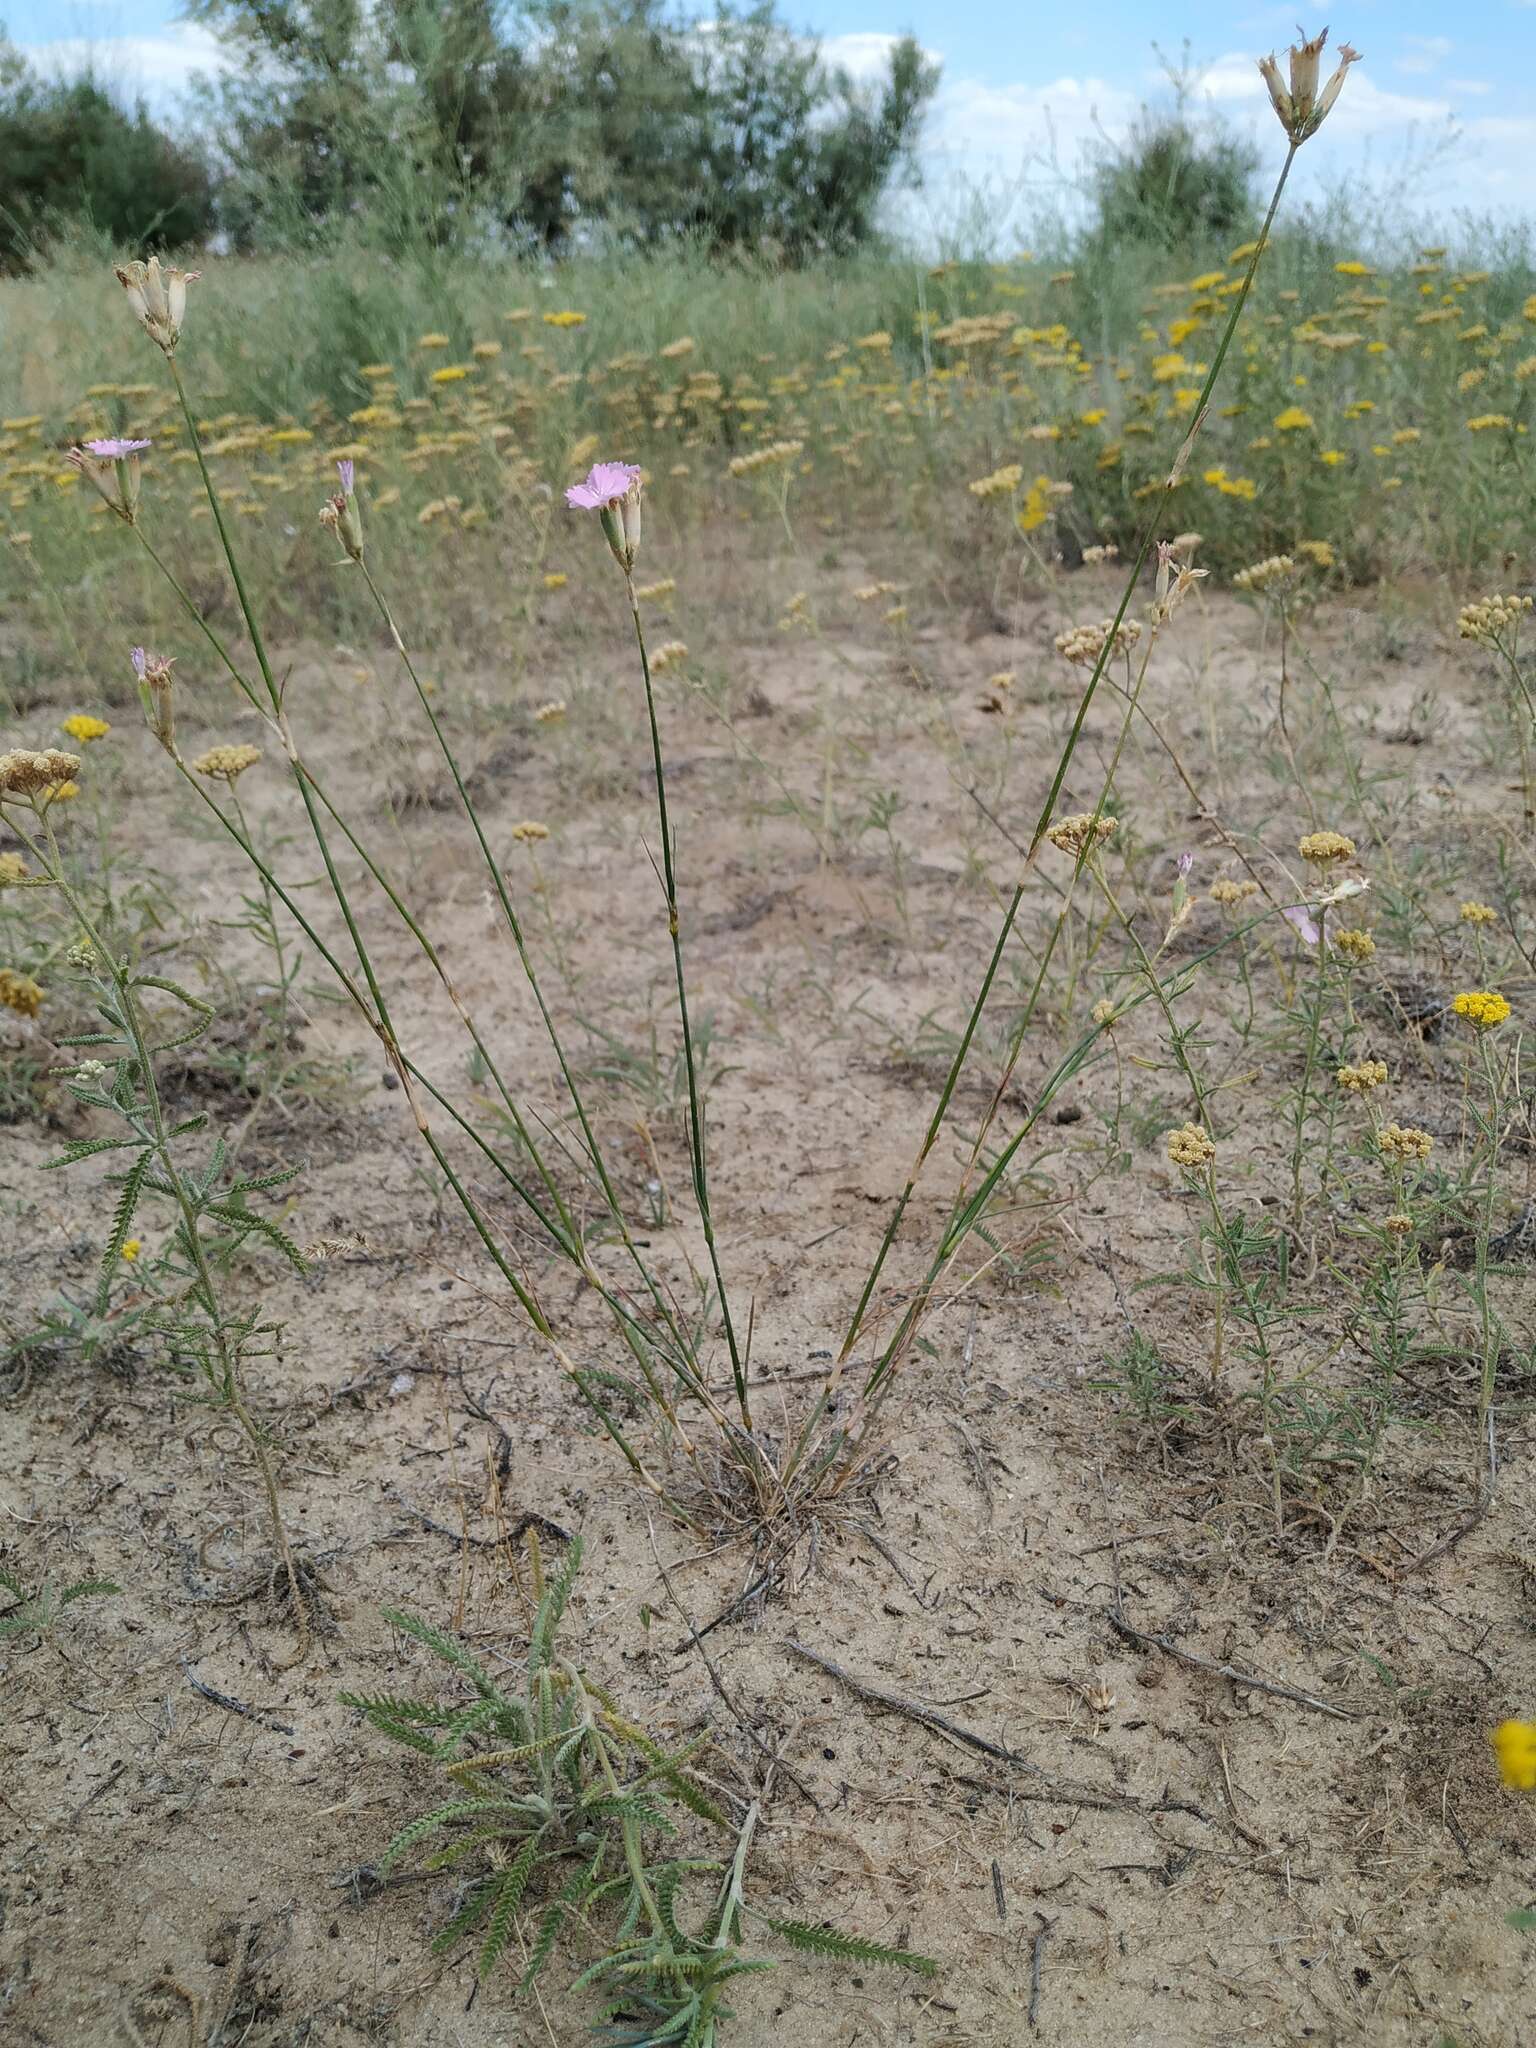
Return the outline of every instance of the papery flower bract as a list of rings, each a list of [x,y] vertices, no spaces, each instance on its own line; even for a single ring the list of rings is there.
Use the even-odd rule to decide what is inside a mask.
[[[199,278],[200,273],[171,268],[162,271],[157,257],[152,256],[146,261],[136,261],[114,267],[115,274],[127,293],[132,307],[148,333],[167,356],[175,352],[185,314],[187,287]]]
[[[1337,99],[1350,65],[1359,61],[1359,54],[1347,44],[1340,45],[1340,63],[1319,94],[1320,58],[1329,33],[1326,28],[1317,36],[1290,47],[1288,85],[1273,54],[1257,61],[1277,117],[1294,145],[1300,145],[1318,130]]]
[[[1306,906],[1302,905],[1283,909],[1281,915],[1296,931],[1305,943],[1314,946],[1319,943],[1320,931]]]

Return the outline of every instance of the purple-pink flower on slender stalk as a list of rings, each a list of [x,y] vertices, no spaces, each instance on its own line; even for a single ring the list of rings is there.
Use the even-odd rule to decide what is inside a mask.
[[[610,549],[627,575],[631,572],[640,547],[641,523],[642,471],[638,466],[621,462],[595,463],[585,480],[566,489],[566,502],[572,509],[597,511]]]
[[[146,680],[148,663],[147,651],[141,646],[136,646],[131,651],[130,659],[137,678],[141,683]]]
[[[1193,867],[1194,857],[1192,851],[1184,851],[1178,857],[1177,869],[1180,879],[1187,879]]]
[[[129,524],[134,524],[140,488],[139,454],[152,446],[150,440],[111,437],[92,440],[69,450],[69,463],[97,492],[115,514]]]
[[[152,444],[148,438],[125,438],[109,437],[87,441],[83,445],[86,451],[101,461],[116,461],[149,449]]]
[[[335,532],[348,558],[355,563],[360,563],[363,555],[363,539],[360,516],[355,493],[355,471],[353,459],[341,457],[336,464],[341,490],[330,497],[319,514],[321,523]]]
[[[621,501],[641,478],[642,472],[639,466],[620,462],[602,462],[594,465],[585,480],[568,488],[565,494],[567,503],[572,509],[600,510]]]
[[[1313,946],[1318,945],[1321,935],[1318,925],[1311,916],[1306,906],[1296,906],[1282,910],[1282,916],[1291,925],[1306,944]]]

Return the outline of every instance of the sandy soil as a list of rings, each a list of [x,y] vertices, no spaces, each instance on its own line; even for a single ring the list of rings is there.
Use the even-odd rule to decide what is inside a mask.
[[[758,1904],[929,1950],[943,1965],[934,1982],[795,1961],[743,1991],[731,2040],[837,2048],[1111,2044],[1536,2042],[1533,1950],[1504,1917],[1536,1896],[1536,1808],[1499,1787],[1486,1731],[1536,1703],[1529,1410],[1503,1402],[1496,1504],[1471,1528],[1467,1377],[1447,1373],[1391,1438],[1382,1484],[1340,1527],[1299,1511],[1277,1532],[1253,1449],[1214,1419],[1139,1425],[1097,1383],[1131,1316],[1196,1385],[1210,1337],[1169,1273],[1191,1234],[1190,1208],[1150,1125],[1125,1172],[1101,1170],[1113,1071],[1101,1062],[1038,1130],[995,1236],[1015,1256],[960,1272],[886,1410],[891,1459],[876,1491],[797,1554],[775,1591],[709,1637],[724,1703],[664,1595],[653,1539],[694,1622],[716,1616],[756,1575],[752,1552],[656,1522],[425,1171],[403,1103],[365,1032],[315,995],[301,1039],[323,1076],[252,1126],[245,1157],[298,1164],[292,1228],[360,1243],[301,1279],[250,1266],[286,1336],[256,1389],[278,1437],[291,1527],[323,1578],[329,1630],[286,1672],[292,1633],[264,1593],[265,1536],[241,1442],[148,1360],[129,1379],[58,1358],[7,1403],[0,1544],[22,1578],[110,1575],[123,1596],[79,1605],[49,1641],[5,1646],[0,2040],[49,2048],[134,2040],[124,2002],[164,1973],[198,2000],[197,2026],[139,1999],[140,2038],[270,2048],[582,2041],[560,1958],[538,2006],[428,1950],[449,1881],[366,1887],[356,1876],[423,1799],[423,1775],[336,1696],[431,1683],[426,1659],[379,1616],[391,1604],[455,1625],[487,1660],[520,1656],[526,1612],[506,1531],[527,1513],[586,1535],[589,1558],[567,1633],[574,1653],[659,1735],[713,1731],[712,1778],[739,1794],[762,1776],[751,1733],[782,1755],[751,1871]],[[1077,683],[1048,647],[1060,625],[1110,608],[1089,575],[964,639],[921,618],[904,653],[848,595],[869,571],[843,560],[812,587],[827,637],[805,642],[774,630],[770,583],[737,564],[749,626],[711,637],[700,568],[690,681],[668,675],[665,702],[696,1006],[713,1017],[715,1207],[738,1302],[753,1298],[761,1413],[797,1418],[816,1356],[836,1344],[920,1132],[1017,861],[978,804],[1027,837]],[[550,660],[523,682],[433,670],[513,873],[534,874],[509,828],[529,816],[551,826],[537,860],[576,993],[560,1000],[627,1053],[573,1026],[573,1042],[605,1067],[603,1134],[668,1279],[690,1299],[685,1135],[677,1107],[652,797],[621,613],[599,584],[588,638],[552,622]],[[552,1123],[568,1112],[442,779],[378,654],[294,647],[290,704],[328,779],[362,805],[486,1029]],[[1491,797],[1473,671],[1432,628],[1336,606],[1316,635],[1371,771],[1395,777],[1404,849],[1454,845]],[[1253,615],[1213,599],[1155,660],[1149,700],[1229,826],[1286,849],[1302,827],[1274,760],[1273,652],[1258,658]],[[19,1329],[59,1285],[87,1285],[105,1212],[90,1170],[38,1175],[76,1114],[59,1103],[3,1133],[8,1324]],[[116,844],[168,885],[199,946],[247,980],[259,965],[225,919],[244,878],[185,812],[126,712]],[[914,1279],[995,1076],[997,1038],[1032,966],[1022,950],[892,1266],[893,1298]],[[1226,857],[1145,742],[1120,779],[1154,889],[1187,844],[1207,884]],[[382,914],[374,924],[422,1062],[470,1091],[451,1016]],[[484,1196],[584,1357],[611,1343],[593,1309],[490,1188]],[[1404,1049],[1418,1121],[1454,1120],[1454,1077],[1433,1050]],[[790,1645],[981,1737],[980,1749],[869,1702]],[[1277,1188],[1285,1140],[1260,1123],[1244,1149],[1244,1200]],[[1090,803],[1119,721],[1108,697],[1094,709],[1075,794]],[[272,765],[244,784],[265,832],[298,833]],[[1004,1127],[1062,1047],[1054,1016],[1021,1062]],[[180,1087],[234,1124],[246,1105],[194,1060]],[[838,829],[885,790],[901,793],[892,835]],[[1331,1356],[1346,1306],[1323,1283],[1310,1353]],[[1061,865],[1042,873],[1024,944],[1037,948]],[[996,670],[1018,672],[1007,717],[982,708]],[[534,726],[532,705],[565,696],[564,724]],[[535,893],[534,940],[560,987]],[[295,835],[284,870],[313,868]]]

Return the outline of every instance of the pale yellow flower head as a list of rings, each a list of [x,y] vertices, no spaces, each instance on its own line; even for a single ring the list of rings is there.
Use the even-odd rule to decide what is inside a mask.
[[[1216,1148],[1206,1131],[1199,1125],[1191,1122],[1168,1133],[1166,1139],[1167,1152],[1170,1162],[1183,1170],[1191,1172],[1203,1171],[1216,1157]]]
[[[223,779],[231,785],[248,769],[261,759],[260,749],[250,744],[227,744],[213,747],[201,755],[191,764],[196,772],[210,779]]]

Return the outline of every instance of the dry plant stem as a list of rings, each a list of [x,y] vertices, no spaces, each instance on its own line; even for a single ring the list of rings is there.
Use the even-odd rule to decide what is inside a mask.
[[[1191,428],[1145,526],[1105,640],[1082,693],[996,943],[929,1124],[887,1226],[829,1379],[839,1373],[852,1353],[880,1277],[920,1175],[940,1133],[1019,912],[1031,868],[1050,823],[1094,697],[1154,541],[1168,499],[1185,463],[1220,375],[1278,210],[1298,145],[1290,143],[1260,231],[1221,338],[1196,402]],[[1034,1013],[1050,947],[1040,977],[1014,1032],[1006,1069],[1011,1074]],[[1102,794],[1093,816],[1101,814]]]
[[[387,603],[366,561],[357,564],[426,716],[480,850],[508,930],[571,1099],[605,1201],[627,1253],[678,1347],[686,1356],[687,1344],[661,1289],[638,1251],[609,1173],[578,1084],[547,1003],[501,868],[494,856],[454,754]],[[539,1155],[515,1110],[519,1136],[537,1159]],[[565,1214],[573,1235],[573,1247],[580,1247],[574,1224]],[[578,1262],[587,1270],[586,1254],[578,1251]],[[554,1200],[560,1201],[551,1181],[547,1181]]]
[[[1488,1099],[1488,1144],[1482,1214],[1475,1238],[1474,1288],[1480,1316],[1481,1349],[1475,1481],[1480,1490],[1490,1479],[1488,1419],[1495,1391],[1502,1334],[1492,1308],[1488,1284],[1489,1241],[1492,1236],[1497,1192],[1497,1160],[1500,1132],[1502,1088],[1489,1033],[1479,1031],[1477,1037],[1479,1056]]]
[[[178,771],[262,877],[265,885],[293,918],[387,1051],[393,1041],[381,1027],[365,994],[306,915],[301,905],[279,880],[251,842],[219,807],[179,755],[173,755]],[[444,1111],[505,1184],[529,1210],[553,1242],[560,1246],[560,1233],[555,1221],[542,1211],[535,1196],[513,1175],[501,1158],[463,1114],[411,1058],[401,1052],[404,1067],[419,1087]],[[537,1303],[517,1277],[498,1257],[497,1261],[538,1333],[548,1338],[550,1333]],[[627,1334],[634,1322],[632,1314],[593,1271],[586,1276]],[[644,1331],[632,1332],[632,1348],[643,1343]],[[657,1389],[658,1404],[665,1411],[665,1396]],[[478,1225],[478,1212],[470,1216]]]
[[[304,772],[282,706],[282,692],[272,672],[253,606],[249,599],[177,363],[173,355],[167,359],[220,540],[270,702],[270,721],[283,741],[332,890],[368,988],[373,1014],[373,1027],[404,1090],[420,1134],[498,1270],[508,1282],[531,1322],[648,1490],[675,1511],[673,1503],[580,1375],[531,1293],[519,1279],[430,1126],[415,1081],[415,1070],[403,1057],[386,1001],[319,816],[311,781]]]
[[[750,1433],[752,1427],[744,1362],[737,1341],[710,1210],[704,1122],[689,1015],[683,959],[671,829],[667,801],[664,764],[653,685],[640,610],[631,571],[625,570],[625,580],[642,670],[653,755],[662,857],[662,872],[684,1050],[690,1113],[690,1146],[695,1199],[714,1278],[743,1427]]]
[[[1312,1079],[1316,1067],[1327,974],[1326,927],[1327,909],[1319,908],[1317,920],[1317,975],[1309,1008],[1302,1077],[1298,1088],[1295,1128],[1292,1152],[1292,1187],[1291,1224],[1294,1235],[1300,1236],[1303,1202],[1302,1179],[1305,1142],[1305,1129]]]
[[[297,1645],[293,1655],[278,1669],[290,1669],[307,1655],[310,1639],[306,1605],[282,1513],[275,1469],[259,1426],[247,1403],[238,1357],[228,1343],[195,1209],[170,1144],[169,1127],[155,1074],[152,1055],[127,966],[108,944],[67,877],[52,823],[44,811],[40,820],[47,852],[13,819],[14,828],[48,872],[101,964],[117,986],[160,1167],[181,1219],[182,1231],[208,1321],[224,1395],[249,1448],[265,1493],[272,1539],[284,1568],[293,1605]]]

